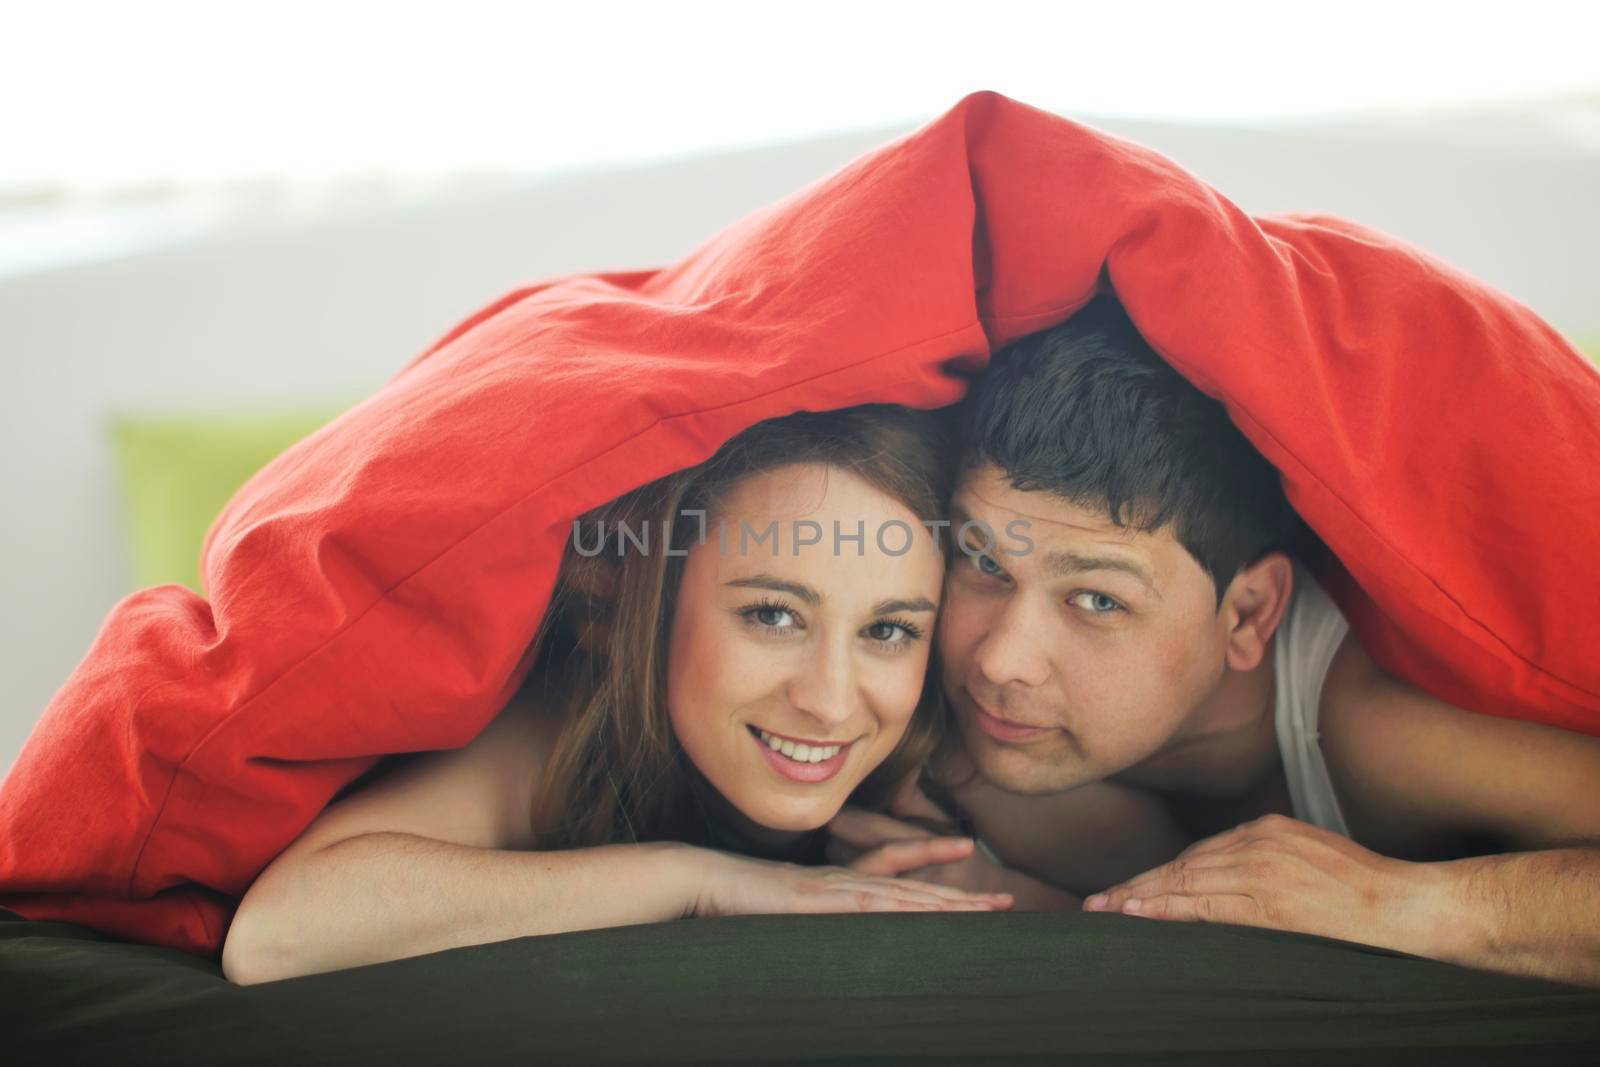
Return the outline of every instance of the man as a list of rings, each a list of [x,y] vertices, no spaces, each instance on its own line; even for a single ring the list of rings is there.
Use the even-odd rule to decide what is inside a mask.
[[[1114,300],[1102,297],[1060,327],[1024,339],[997,357],[968,400],[963,419],[963,476],[953,502],[952,529],[967,525],[963,552],[951,553],[937,646],[960,740],[930,776],[1008,866],[1085,895],[1084,909],[1172,920],[1236,923],[1325,935],[1490,969],[1600,986],[1600,739],[1453,708],[1387,675],[1366,656],[1332,603],[1295,560],[1306,541],[1273,470],[1232,425],[1221,406],[1198,392],[1148,348]],[[832,828],[852,853],[921,831],[908,818],[936,813],[926,796],[908,790],[894,810],[903,820],[848,810]],[[915,875],[994,885],[1009,876],[977,858]],[[1024,530],[1028,546],[1001,534]]]

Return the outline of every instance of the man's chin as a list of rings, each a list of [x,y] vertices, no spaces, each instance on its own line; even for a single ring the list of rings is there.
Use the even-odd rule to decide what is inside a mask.
[[[1094,772],[1072,753],[1020,747],[1002,744],[963,722],[961,733],[966,751],[982,780],[1001,791],[1021,796],[1042,796],[1067,792],[1094,779]]]

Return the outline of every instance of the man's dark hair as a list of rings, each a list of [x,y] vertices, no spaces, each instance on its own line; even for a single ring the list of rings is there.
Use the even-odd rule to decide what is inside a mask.
[[[1017,490],[1046,491],[1076,505],[1103,510],[1115,524],[1151,533],[1172,522],[1175,537],[1211,576],[1219,598],[1238,571],[1273,550],[1292,550],[1301,538],[1302,526],[1284,496],[1278,474],[1233,425],[1223,406],[1191,385],[1147,345],[1115,298],[1099,296],[1062,325],[1024,337],[997,354],[965,402],[962,414],[962,466],[968,468],[991,463],[1004,472]]]

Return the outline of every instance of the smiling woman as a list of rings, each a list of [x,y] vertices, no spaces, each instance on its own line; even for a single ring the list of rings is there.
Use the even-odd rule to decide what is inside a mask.
[[[235,982],[252,983],[522,936],[704,915],[795,912],[988,910],[1012,904],[1006,893],[971,893],[883,875],[884,852],[906,869],[969,856],[969,839],[930,837],[883,846],[845,868],[809,866],[823,856],[820,830],[849,801],[872,806],[917,770],[939,739],[943,713],[937,677],[927,669],[944,568],[937,520],[947,501],[950,459],[946,423],[937,415],[886,405],[794,415],[756,425],[698,466],[642,487],[578,520],[535,646],[536,665],[518,698],[466,749],[424,756],[329,808],[263,872],[243,899],[224,946],[223,969]],[[904,542],[866,534],[866,530],[904,529]],[[579,535],[587,522],[600,532],[593,543]]]
[[[924,517],[856,472],[804,461],[745,478],[720,502],[718,526],[731,520],[742,529],[776,526],[771,550],[722,552],[721,542],[693,546],[685,559],[668,663],[668,705],[675,734],[691,761],[733,807],[764,826],[803,831],[824,823],[875,768],[884,768],[877,780],[908,774],[905,758],[917,756],[938,725],[933,714],[907,732],[927,679],[928,648],[943,570],[940,548],[926,529],[900,556],[888,555],[864,535],[893,521],[912,529]],[[844,536],[859,526],[864,531],[860,543],[825,537],[810,545],[781,535],[803,520]]]

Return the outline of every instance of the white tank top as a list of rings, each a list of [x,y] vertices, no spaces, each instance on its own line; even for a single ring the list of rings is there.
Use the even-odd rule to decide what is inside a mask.
[[[1322,689],[1331,661],[1350,628],[1339,610],[1310,574],[1296,567],[1291,604],[1276,635],[1274,650],[1275,680],[1275,720],[1278,745],[1287,780],[1295,818],[1348,837],[1349,833],[1319,745],[1318,718]]]

